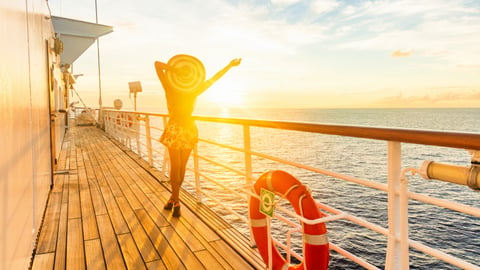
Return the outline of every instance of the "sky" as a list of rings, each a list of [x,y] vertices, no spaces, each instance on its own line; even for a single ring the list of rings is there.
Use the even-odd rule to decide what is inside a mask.
[[[165,95],[154,69],[155,60],[166,62],[175,54],[190,54],[202,60],[209,78],[235,58],[242,58],[242,64],[233,68],[197,100],[197,107],[213,107],[326,108],[393,108],[416,107],[480,107],[480,0],[406,0],[382,1],[312,0],[308,1],[290,0],[185,0],[181,1],[153,0],[97,0],[98,23],[113,26],[114,32],[100,38],[100,55],[103,106],[113,106],[113,99],[122,99],[125,108],[133,106],[133,97],[129,97],[128,81],[140,81],[144,91],[137,96],[138,108],[165,108]],[[85,74],[77,80],[76,88],[89,107],[98,107],[97,49],[94,44],[73,65],[73,74]],[[48,0],[52,15],[95,22],[95,0]]]

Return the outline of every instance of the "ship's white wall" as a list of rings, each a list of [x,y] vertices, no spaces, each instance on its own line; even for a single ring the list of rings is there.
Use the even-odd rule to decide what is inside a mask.
[[[26,0],[22,1],[0,0],[0,40],[1,44],[0,57],[0,149],[0,269],[25,269],[28,265],[39,226],[41,221],[50,186],[51,176],[49,114],[46,40],[51,39],[53,31],[50,24],[47,4],[45,0]]]

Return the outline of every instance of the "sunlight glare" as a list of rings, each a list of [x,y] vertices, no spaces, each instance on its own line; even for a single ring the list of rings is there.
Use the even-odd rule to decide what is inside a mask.
[[[228,107],[237,107],[242,105],[243,104],[243,100],[241,96],[238,92],[232,92],[234,93],[224,91],[220,91],[210,98],[210,100],[221,105]]]
[[[244,107],[244,98],[242,93],[240,89],[241,87],[233,81],[229,80],[220,81],[209,90],[205,94],[206,98],[213,103],[220,105],[222,107]]]

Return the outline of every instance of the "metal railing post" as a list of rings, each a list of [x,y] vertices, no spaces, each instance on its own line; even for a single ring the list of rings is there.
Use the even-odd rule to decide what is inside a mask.
[[[250,126],[248,125],[243,125],[244,148],[244,152],[245,172],[245,179],[247,186],[251,186],[252,182],[252,168],[251,147]],[[249,225],[250,235],[250,246],[255,248],[256,244],[253,235],[252,227],[250,226]],[[250,199],[248,195],[247,200],[250,203]],[[248,210],[250,210],[250,205],[248,205]],[[250,213],[248,213],[248,216],[250,216]]]
[[[153,166],[153,161],[152,148],[151,135],[150,120],[148,115],[146,115],[144,119],[145,123],[146,137],[147,150],[148,156],[148,162],[150,166]]]
[[[409,269],[409,256],[408,233],[408,201],[406,189],[406,181],[401,181],[401,143],[389,141],[388,144],[388,229],[388,239],[385,269]]]
[[[104,124],[104,129],[107,134],[110,134],[109,125],[111,123],[107,123],[106,119],[108,118],[109,112],[107,111],[103,111],[103,112],[98,114],[98,120],[102,119]]]
[[[201,186],[200,182],[199,163],[198,152],[197,147],[196,145],[193,149],[194,170],[195,178],[195,185],[196,191],[197,203],[203,202],[202,201]]]
[[[167,168],[167,166],[169,162],[169,155],[167,147],[164,147],[164,154],[162,166],[162,171],[164,179],[165,179],[165,175]],[[164,130],[167,125],[167,118],[165,115],[163,118],[163,126]]]
[[[245,176],[246,184],[251,184],[252,178],[252,162],[251,153],[250,126],[248,125],[243,125],[244,148],[245,170]]]
[[[132,122],[133,120],[132,127],[131,127],[136,137],[137,154],[141,157],[142,156],[140,140],[140,121],[141,119],[139,114],[135,113],[134,112],[133,117]]]

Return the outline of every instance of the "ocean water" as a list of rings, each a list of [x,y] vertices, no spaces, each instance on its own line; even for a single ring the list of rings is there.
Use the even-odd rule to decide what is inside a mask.
[[[386,183],[387,175],[387,143],[382,141],[257,128],[251,127],[251,144],[254,151],[363,179]],[[397,128],[480,133],[480,109],[258,109],[256,110],[197,110],[197,115],[218,115],[228,117],[292,121]],[[409,235],[412,239],[478,265],[480,256],[480,219],[410,200],[409,205]],[[387,197],[385,193],[300,169],[259,158],[253,158],[253,174],[257,177],[267,170],[281,169],[291,173],[311,189],[316,200],[387,228]],[[380,268],[384,268],[386,245],[386,237],[360,227],[348,221],[341,220],[326,224],[330,241],[352,253],[364,258],[370,263]],[[465,150],[407,144],[402,144],[402,168],[419,167],[425,159],[463,166],[470,166],[470,154]],[[436,197],[450,200],[480,208],[480,192],[473,191],[467,187],[433,180],[429,181],[417,176],[410,176],[409,181],[409,190]],[[234,125],[220,125],[212,123],[198,123],[200,137],[218,141],[241,147],[243,143],[242,128]],[[212,159],[227,163],[238,170],[244,170],[243,155],[235,152],[216,148],[200,142],[198,149],[200,153]],[[435,258],[412,249],[410,255],[411,269],[458,269]],[[244,182],[243,178],[216,166],[201,162],[202,172],[216,178],[224,184],[233,187],[240,187]],[[246,206],[244,201],[231,199],[231,195],[215,191],[208,184],[204,184],[205,189],[210,189],[230,207],[246,214]],[[330,269],[363,269],[331,250]],[[227,212],[220,209],[218,211],[243,232],[248,234],[248,228]],[[274,222],[273,227],[275,237],[283,238],[287,229]],[[301,242],[294,245],[296,251],[301,253]]]

